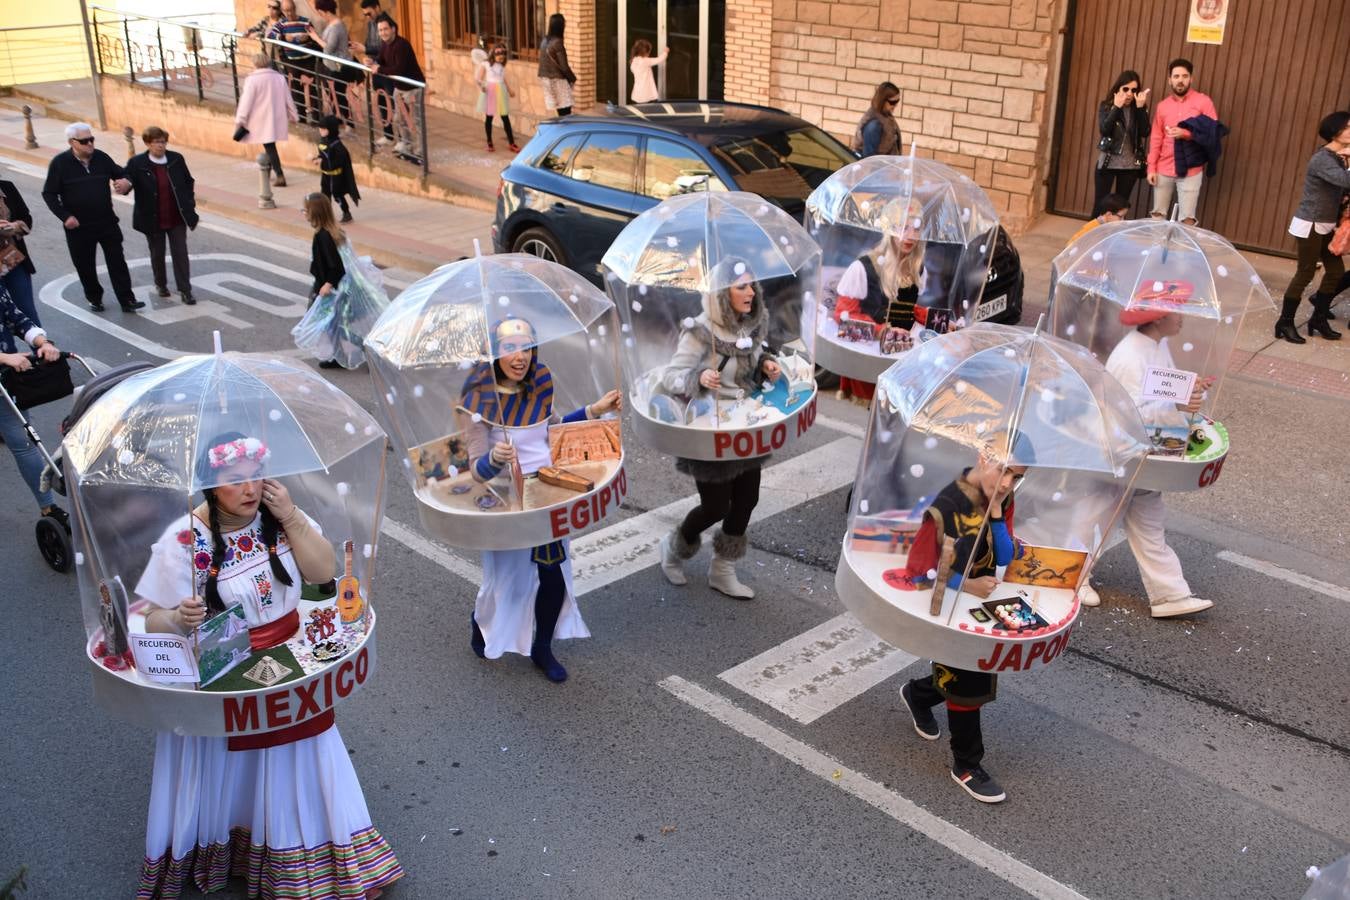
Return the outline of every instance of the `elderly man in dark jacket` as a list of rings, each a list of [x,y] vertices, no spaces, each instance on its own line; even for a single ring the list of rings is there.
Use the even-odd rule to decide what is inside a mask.
[[[186,305],[195,304],[190,282],[190,268],[186,237],[188,229],[195,229],[199,220],[195,207],[194,180],[181,153],[167,150],[168,132],[152,125],[141,134],[147,151],[130,158],[126,167],[126,176],[135,192],[132,227],[147,236],[153,276],[159,298],[169,298],[165,260],[166,237],[172,260],[176,287]]]
[[[65,128],[69,149],[51,158],[42,193],[43,199],[54,215],[64,223],[69,251],[90,308],[97,312],[103,311],[103,289],[97,277],[96,252],[101,246],[115,295],[124,312],[132,312],[146,305],[135,298],[122,246],[123,239],[113,207],[109,187],[110,181],[119,193],[124,194],[131,189],[124,170],[105,153],[94,148],[94,138],[90,124],[76,122]]]

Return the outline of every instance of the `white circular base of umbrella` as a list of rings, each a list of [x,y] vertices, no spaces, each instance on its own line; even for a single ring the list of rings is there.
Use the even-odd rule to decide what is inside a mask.
[[[1207,441],[1195,450],[1188,449],[1184,456],[1152,454],[1147,456],[1134,485],[1136,489],[1164,492],[1187,492],[1208,488],[1218,480],[1230,448],[1228,432],[1222,423],[1207,418],[1197,423],[1196,430],[1204,435]]]
[[[746,427],[699,427],[707,416],[701,416],[691,425],[661,420],[646,413],[637,397],[629,397],[630,407],[633,411],[631,422],[633,429],[645,444],[661,452],[684,458],[705,461],[718,461],[757,458],[785,448],[814,426],[816,415],[817,388],[812,381],[808,388],[789,402],[787,413],[766,405],[771,414],[760,423]],[[730,407],[733,401],[727,401],[723,404]]]
[[[525,478],[525,509],[511,509],[486,485],[476,481],[467,470],[452,478],[438,480],[415,490],[421,524],[430,535],[462,549],[483,550],[527,549],[576,536],[597,525],[618,508],[628,489],[622,454],[618,459],[568,464],[565,471],[593,483],[593,489],[583,492],[545,483],[537,477]]]
[[[1028,671],[1046,666],[1064,651],[1081,607],[1072,589],[1003,582],[988,600],[947,589],[940,615],[930,615],[931,590],[902,590],[889,586],[883,576],[886,571],[905,568],[906,552],[861,551],[848,547],[848,536],[836,569],[835,589],[844,605],[861,623],[881,639],[911,654],[958,668],[1002,674]],[[997,621],[984,605],[1012,601],[1023,591],[1026,599],[1045,625],[1013,632],[994,627]],[[979,622],[970,612],[985,609],[985,622]],[[960,603],[952,616],[952,602]]]
[[[367,604],[365,631],[359,622],[341,626],[323,642],[341,644],[341,655],[326,661],[315,659],[315,646],[306,638],[305,627],[311,610],[334,605],[332,599],[319,602],[299,601],[300,629],[282,645],[253,653],[203,689],[190,682],[176,685],[149,681],[131,666],[115,670],[93,652],[105,639],[99,628],[86,644],[86,661],[93,667],[94,697],[107,711],[124,720],[159,731],[170,731],[182,735],[241,738],[254,737],[310,723],[359,691],[374,673],[376,661],[375,611]],[[266,655],[290,671],[285,681],[246,690],[222,689],[249,682],[239,675],[252,670]],[[154,607],[147,601],[140,601],[129,609],[128,632],[145,635],[145,613]],[[117,665],[124,665],[120,657],[107,657]]]
[[[815,348],[815,361],[823,368],[840,376],[875,384],[881,375],[894,363],[901,353],[884,355],[880,352],[878,340],[874,338],[866,342],[855,342],[842,340],[831,334],[827,330],[837,331],[837,325],[831,321],[827,325],[823,323],[817,333]]]

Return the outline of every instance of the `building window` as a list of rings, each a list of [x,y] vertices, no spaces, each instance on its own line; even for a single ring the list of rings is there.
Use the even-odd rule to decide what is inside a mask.
[[[514,59],[537,60],[539,44],[546,30],[547,15],[544,0],[443,0],[445,47],[455,49],[470,49],[478,45],[479,35],[484,36],[489,45],[498,42],[504,43]]]

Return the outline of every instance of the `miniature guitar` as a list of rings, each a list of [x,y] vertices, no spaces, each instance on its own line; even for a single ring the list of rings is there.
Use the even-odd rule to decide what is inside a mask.
[[[559,467],[547,466],[539,469],[537,475],[540,481],[546,484],[581,493],[585,493],[594,490],[594,482]]]
[[[338,583],[338,598],[337,605],[343,624],[354,623],[362,618],[365,602],[360,592],[360,581],[353,575],[352,566],[353,541],[348,540],[344,542],[344,574]]]

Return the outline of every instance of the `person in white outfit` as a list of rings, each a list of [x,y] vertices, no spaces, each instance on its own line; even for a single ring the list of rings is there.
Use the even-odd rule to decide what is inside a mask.
[[[659,55],[653,56],[651,43],[645,39],[639,39],[634,43],[631,54],[630,69],[633,76],[633,86],[630,96],[631,103],[642,103],[655,102],[660,99],[655,80],[654,67],[665,64],[669,53],[669,47],[663,48]]]
[[[550,369],[538,359],[535,330],[526,319],[509,316],[496,323],[491,334],[494,362],[477,364],[462,389],[461,409],[473,417],[468,444],[474,479],[488,483],[515,462],[527,477],[551,463],[548,433],[549,424],[595,419],[621,409],[621,393],[614,389],[594,403],[560,417],[554,414],[552,401],[554,389]],[[568,673],[551,652],[552,640],[590,637],[575,600],[568,540],[562,540],[528,549],[483,551],[482,583],[471,619],[471,649],[481,658],[499,658],[505,651],[529,656],[552,682],[565,682]]]
[[[137,898],[177,898],[189,876],[202,892],[223,890],[232,875],[245,877],[248,897],[270,892],[272,885],[287,885],[293,896],[374,897],[404,873],[388,843],[374,827],[352,761],[330,711],[296,725],[259,736],[203,737],[161,731],[156,742],[146,836],[146,851]],[[241,604],[255,652],[282,645],[299,630],[298,606],[303,583],[321,584],[334,578],[335,553],[315,522],[294,504],[282,483],[265,477],[269,450],[262,441],[233,431],[216,437],[198,462],[198,480],[209,485],[200,506],[171,525],[156,542],[134,593],[148,602],[146,631],[190,634],[209,616]]]
[[[1141,398],[1146,373],[1153,367],[1176,368],[1167,340],[1178,335],[1186,321],[1181,314],[1161,308],[1125,308],[1120,314],[1121,323],[1135,328],[1120,341],[1107,360],[1106,369],[1136,401],[1147,428],[1188,426],[1188,416],[1198,412],[1204,394],[1213,381],[1209,378],[1197,378],[1191,395],[1185,404]],[[1128,501],[1122,518],[1127,540],[1138,565],[1154,618],[1166,618],[1191,614],[1211,608],[1214,602],[1194,596],[1184,576],[1179,558],[1166,542],[1164,501],[1160,492],[1139,490]],[[1079,595],[1085,606],[1097,606],[1101,601],[1089,583]]]

